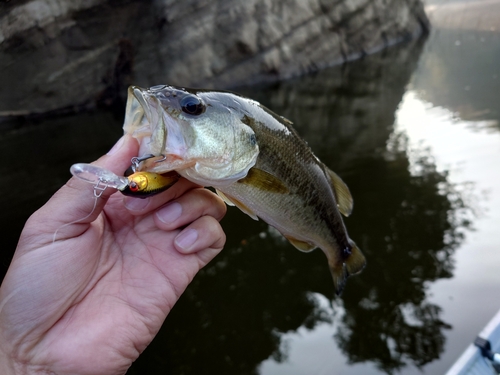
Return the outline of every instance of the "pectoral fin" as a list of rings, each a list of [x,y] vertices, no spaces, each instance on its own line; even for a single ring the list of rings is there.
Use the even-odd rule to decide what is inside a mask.
[[[339,211],[345,216],[349,216],[351,214],[353,207],[353,200],[348,187],[338,175],[334,172],[326,167],[325,168],[330,179],[331,184],[337,203]]]
[[[254,167],[250,169],[246,177],[242,179],[238,180],[238,183],[246,184],[256,188],[270,192],[277,193],[285,194],[289,193],[289,189],[280,179],[269,173],[263,170]]]

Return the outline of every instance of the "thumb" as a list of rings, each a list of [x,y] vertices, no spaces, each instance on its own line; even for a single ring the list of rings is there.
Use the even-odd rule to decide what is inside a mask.
[[[34,231],[36,236],[44,233],[53,235],[61,226],[67,226],[63,232],[57,235],[57,240],[74,237],[85,231],[88,227],[80,225],[93,222],[102,211],[108,199],[116,190],[112,188],[105,188],[98,200],[94,196],[94,185],[85,182],[73,177],[60,189],[54,194],[48,202],[30,217],[24,231]],[[129,135],[124,135],[113,147],[110,151],[92,164],[105,168],[121,176],[130,165],[132,157],[137,155],[138,149],[138,142]],[[68,225],[72,223],[79,225]]]

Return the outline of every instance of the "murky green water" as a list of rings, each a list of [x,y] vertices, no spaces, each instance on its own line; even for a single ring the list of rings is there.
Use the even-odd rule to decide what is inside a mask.
[[[233,208],[222,222],[228,237],[226,249],[208,266],[198,274],[171,313],[157,337],[127,374],[371,374],[398,372],[405,374],[444,372],[500,306],[500,301],[491,296],[498,291],[499,238],[495,230],[500,220],[499,182],[500,150],[498,101],[500,97],[500,37],[494,33],[438,31],[427,41],[394,48],[358,62],[273,86],[239,90],[293,121],[297,129],[324,163],[341,175],[351,189],[355,203],[353,215],[345,221],[350,235],[365,253],[369,263],[363,273],[350,279],[342,297],[334,299],[331,277],[322,251],[305,254],[297,251],[264,223],[255,221]],[[2,262],[4,272],[25,219],[68,178],[71,163],[91,161],[108,150],[121,133],[121,118],[106,111],[26,124],[0,123],[2,207],[0,217],[4,235]]]

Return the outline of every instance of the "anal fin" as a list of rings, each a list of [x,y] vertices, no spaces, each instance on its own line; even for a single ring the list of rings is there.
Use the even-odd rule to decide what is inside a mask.
[[[306,252],[312,251],[312,250],[316,248],[316,246],[305,241],[297,240],[297,239],[290,236],[285,236],[290,243],[296,248],[301,251]]]

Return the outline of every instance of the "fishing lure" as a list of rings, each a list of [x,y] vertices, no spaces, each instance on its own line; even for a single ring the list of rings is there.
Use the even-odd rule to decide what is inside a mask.
[[[75,164],[70,167],[71,174],[81,180],[94,184],[94,197],[95,199],[94,206],[89,214],[82,218],[61,226],[54,232],[52,243],[56,241],[57,235],[61,229],[68,226],[82,221],[88,218],[94,211],[97,204],[97,200],[108,187],[117,189],[125,195],[143,198],[156,194],[167,189],[173,185],[180,177],[175,171],[161,174],[150,172],[135,172],[139,162],[143,160],[142,158],[132,158],[132,166],[126,171],[127,176],[119,176],[112,172],[104,168],[90,164],[82,163]]]
[[[70,171],[72,175],[84,181],[94,184],[94,196],[99,197],[107,187],[115,188],[120,191],[125,195],[143,198],[156,194],[167,189],[173,185],[180,177],[177,173],[173,171],[165,174],[161,174],[150,172],[134,172],[135,168],[131,168],[133,173],[127,176],[119,176],[112,172],[104,168],[90,164],[82,163],[71,165]]]

